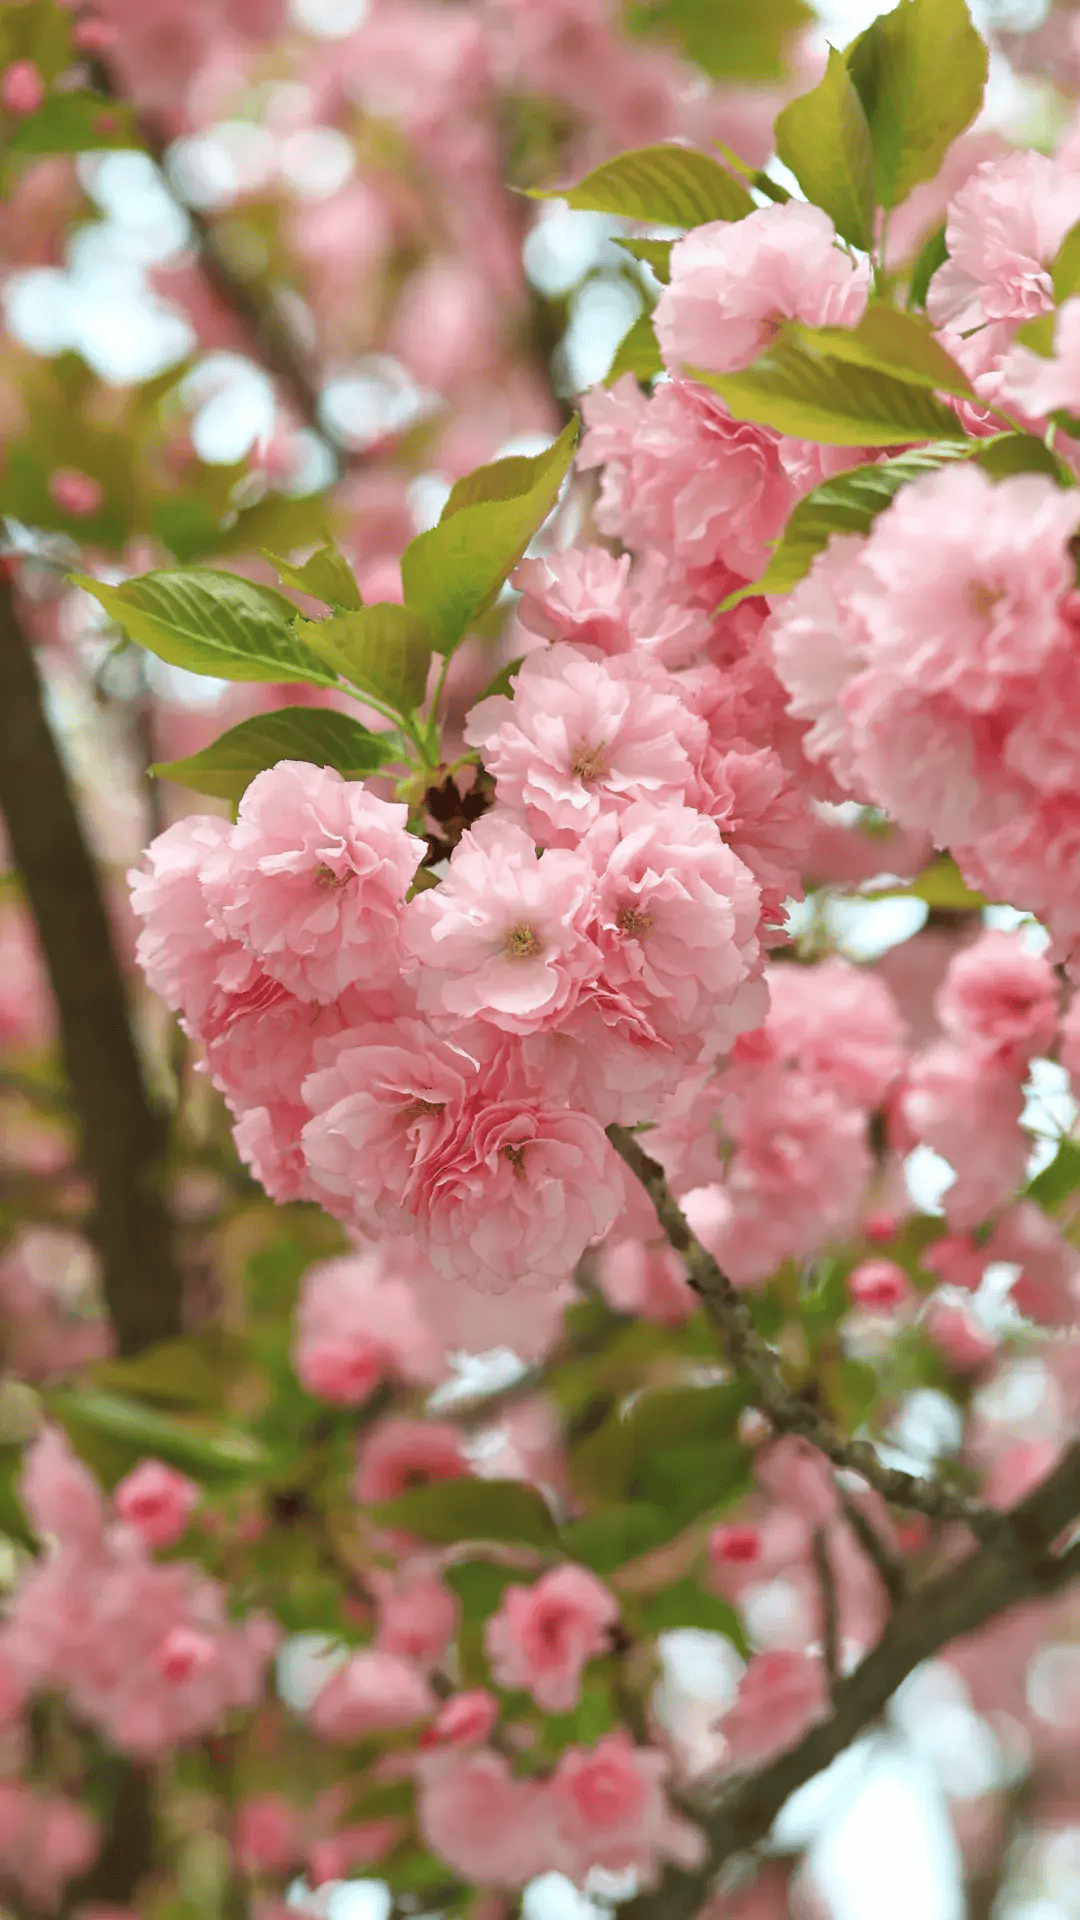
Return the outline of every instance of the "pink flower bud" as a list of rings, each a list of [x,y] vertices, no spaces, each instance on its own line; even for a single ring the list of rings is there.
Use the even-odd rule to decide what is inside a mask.
[[[895,1238],[899,1225],[895,1215],[883,1210],[871,1213],[864,1222],[865,1237],[877,1244],[886,1244]]]
[[[91,53],[105,52],[116,44],[118,36],[116,27],[111,23],[101,19],[87,18],[75,22],[72,31],[72,43],[79,51]]]
[[[863,1261],[848,1275],[847,1286],[849,1298],[854,1306],[881,1312],[890,1312],[901,1306],[910,1298],[911,1290],[908,1278],[903,1269],[894,1262],[883,1259]]]
[[[76,518],[84,518],[92,516],[100,510],[104,497],[103,490],[98,481],[80,470],[71,468],[60,468],[51,473],[48,485],[50,496],[60,510]]]
[[[998,1343],[966,1306],[951,1304],[941,1298],[931,1302],[924,1317],[924,1326],[929,1338],[942,1354],[952,1369],[958,1373],[975,1372],[996,1355]]]
[[[166,1547],[179,1539],[186,1529],[189,1516],[201,1497],[198,1485],[176,1470],[157,1460],[144,1460],[118,1484],[114,1493],[114,1505],[119,1517],[134,1529],[149,1547]]]
[[[709,1559],[717,1566],[728,1564],[750,1564],[757,1561],[762,1552],[760,1531],[755,1527],[733,1524],[716,1526],[709,1537],[708,1546]]]
[[[158,1652],[157,1661],[158,1670],[164,1679],[175,1684],[180,1684],[208,1670],[215,1661],[217,1650],[214,1639],[195,1628],[179,1626],[169,1632]]]
[[[499,1707],[495,1697],[482,1688],[452,1696],[446,1701],[431,1727],[422,1734],[420,1744],[425,1746],[445,1744],[462,1746],[476,1744],[485,1739],[498,1717]]]
[[[7,67],[0,82],[0,103],[8,113],[24,116],[36,113],[45,98],[45,85],[36,65],[31,60],[20,60]]]
[[[297,1859],[299,1852],[297,1811],[277,1794],[250,1795],[237,1809],[233,1843],[236,1861],[242,1871],[248,1873],[284,1871]]]

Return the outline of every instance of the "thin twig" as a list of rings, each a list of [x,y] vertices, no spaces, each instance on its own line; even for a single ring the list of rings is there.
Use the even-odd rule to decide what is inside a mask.
[[[701,1299],[707,1315],[721,1337],[728,1359],[752,1380],[758,1405],[778,1432],[801,1435],[820,1449],[836,1466],[857,1472],[889,1502],[918,1511],[933,1519],[965,1522],[981,1539],[998,1533],[1002,1516],[989,1513],[940,1482],[884,1466],[871,1442],[841,1436],[815,1406],[787,1386],[777,1354],[759,1335],[743,1298],[693,1233],[669,1189],[663,1169],[646,1155],[632,1133],[614,1123],[607,1128],[607,1137],[648,1193],[668,1241],[684,1260],[688,1282]]]
[[[908,1585],[906,1571],[902,1564],[887,1548],[875,1529],[853,1500],[842,1489],[837,1487],[838,1497],[847,1522],[867,1557],[871,1560],[893,1605],[899,1604],[905,1597]]]
[[[822,1620],[822,1655],[830,1693],[834,1693],[839,1677],[839,1618],[836,1585],[829,1553],[827,1534],[823,1528],[816,1528],[812,1537],[812,1549],[820,1596]]]

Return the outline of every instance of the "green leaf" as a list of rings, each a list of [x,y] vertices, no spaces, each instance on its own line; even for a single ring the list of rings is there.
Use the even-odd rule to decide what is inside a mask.
[[[664,369],[650,314],[644,311],[634,322],[617,347],[610,367],[603,383],[610,386],[616,379],[629,372],[644,384],[659,376]]]
[[[673,242],[668,240],[632,239],[616,237],[615,244],[635,258],[647,264],[657,279],[666,285],[670,278],[670,259]]]
[[[693,1579],[685,1578],[662,1590],[647,1603],[642,1620],[643,1631],[650,1636],[682,1628],[697,1628],[721,1634],[733,1644],[741,1657],[748,1658],[750,1650],[742,1624],[737,1613],[727,1602],[705,1591]]]
[[[133,640],[172,665],[200,674],[238,681],[289,682],[301,681],[326,687],[338,686],[338,678],[292,631],[297,609],[283,595],[231,573],[203,568],[149,573],[114,587],[87,576],[75,575],[72,580],[98,600],[112,620]]]
[[[968,397],[974,394],[968,377],[935,338],[926,321],[879,301],[869,305],[859,323],[852,328],[799,329],[798,338],[809,350],[837,360],[881,371],[913,385]]]
[[[740,1499],[750,1489],[749,1451],[736,1440],[721,1442],[711,1440],[688,1442],[663,1448],[646,1461],[641,1488],[643,1497],[666,1515],[669,1537],[706,1510]]]
[[[134,1399],[92,1388],[61,1389],[43,1396],[50,1412],[63,1424],[77,1451],[82,1452],[86,1436],[100,1437],[131,1457],[130,1465],[143,1456],[156,1457],[201,1480],[248,1478],[257,1473],[267,1459],[263,1449],[244,1432],[220,1428],[212,1433],[197,1430]]]
[[[913,266],[909,286],[907,305],[909,309],[925,307],[929,283],[935,273],[948,259],[945,224],[943,222],[926,240]]]
[[[257,773],[284,760],[296,760],[334,768],[349,779],[360,779],[402,754],[401,744],[393,733],[377,735],[349,716],[328,709],[283,708],[272,714],[252,718],[237,725],[204,750],[186,759],[152,766],[150,772],[202,793],[237,802]]]
[[[773,123],[778,156],[798,180],[809,200],[829,214],[840,236],[868,252],[874,239],[874,152],[866,116],[842,55],[830,46],[825,76],[816,88],[791,102]]]
[[[1070,472],[1041,438],[1032,434],[1017,432],[1003,434],[975,444],[972,459],[995,481],[1023,473],[1038,473],[1047,475],[1063,488],[1073,484]]]
[[[1033,1200],[1045,1210],[1053,1212],[1080,1187],[1080,1143],[1070,1138],[1062,1138],[1053,1161],[1028,1184],[1025,1196]]]
[[[332,543],[320,548],[299,566],[264,550],[264,556],[276,569],[283,584],[310,595],[336,610],[359,611],[364,604],[357,584],[347,561]]]
[[[672,1530],[664,1513],[654,1505],[639,1501],[608,1507],[562,1528],[561,1541],[565,1554],[601,1574],[609,1574],[669,1539]]]
[[[39,1545],[28,1519],[17,1491],[17,1482],[21,1473],[23,1461],[23,1449],[17,1445],[0,1445],[0,1534],[36,1553]]]
[[[373,695],[403,715],[410,714],[424,699],[431,656],[431,639],[417,615],[408,608],[392,603],[381,603],[355,611],[335,614],[320,622],[294,619],[294,630],[304,645],[357,688]]]
[[[525,656],[520,656],[506,663],[493,677],[478,699],[483,700],[496,695],[511,696],[513,687],[513,683],[523,663]]]
[[[811,23],[815,17],[803,0],[757,0],[751,5],[745,0],[631,0],[626,13],[629,32],[663,37],[671,42],[715,80],[755,81],[787,79],[791,40]]]
[[[876,159],[876,200],[889,209],[903,201],[914,186],[937,175],[947,149],[980,112],[987,73],[987,48],[972,23],[965,0],[902,0],[894,10],[879,16],[848,48],[845,57],[869,124]]]
[[[946,854],[932,861],[916,879],[906,886],[889,886],[869,892],[863,896],[867,898],[902,897],[921,899],[931,907],[954,912],[965,911],[981,911],[988,903],[982,895],[968,888],[953,860]]]
[[[379,1525],[395,1528],[434,1542],[449,1544],[466,1540],[514,1541],[540,1547],[552,1546],[556,1536],[554,1523],[543,1499],[534,1489],[516,1481],[465,1478],[417,1487],[391,1501],[365,1509]]]
[[[1053,261],[1051,271],[1055,301],[1060,305],[1080,292],[1080,219],[1066,235]]]
[[[110,148],[136,149],[142,144],[128,103],[87,92],[57,92],[50,95],[36,112],[19,121],[6,142],[8,152],[17,155],[36,155],[50,153],[73,153]]]
[[[784,434],[824,444],[851,446],[888,446],[920,441],[965,437],[959,419],[922,388],[876,370],[817,354],[805,344],[812,336],[803,332],[779,336],[769,351],[743,371],[721,374],[689,368],[689,374],[721,394],[734,418],[771,426]]]
[[[574,418],[551,446],[533,459],[513,457],[480,469],[455,484],[438,524],[411,541],[402,558],[402,574],[406,607],[424,624],[438,652],[452,653],[474,620],[494,602],[505,581],[554,506],[575,452],[579,423]]]
[[[600,212],[671,227],[688,228],[716,221],[737,221],[755,209],[750,195],[711,156],[692,148],[666,144],[627,151],[598,167],[573,186],[530,190],[533,198],[563,198],[571,208]]]
[[[107,1392],[116,1392],[126,1397],[178,1407],[213,1409],[221,1407],[226,1384],[244,1357],[244,1343],[215,1329],[212,1333],[158,1342],[136,1357],[102,1362],[94,1370],[95,1385]]]
[[[813,561],[835,533],[865,533],[904,485],[955,460],[972,456],[977,443],[949,442],[901,454],[889,460],[850,469],[822,483],[799,501],[790,516],[763,576],[730,594],[722,604],[725,611],[751,595],[788,593],[807,573]]]
[[[468,1623],[485,1619],[499,1607],[507,1584],[527,1578],[520,1571],[487,1561],[473,1560],[458,1563],[448,1568],[444,1575],[445,1582],[457,1595],[461,1603],[464,1618]]]

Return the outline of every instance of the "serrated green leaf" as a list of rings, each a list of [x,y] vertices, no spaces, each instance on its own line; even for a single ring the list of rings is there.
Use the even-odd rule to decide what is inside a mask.
[[[423,702],[432,647],[431,638],[416,613],[396,603],[381,603],[351,612],[342,612],[317,623],[295,618],[294,630],[304,645],[357,688],[371,694],[406,716]]]
[[[987,73],[987,48],[973,25],[965,0],[902,0],[894,10],[878,17],[846,50],[846,62],[866,113],[875,152],[876,202],[890,209],[904,200],[914,186],[937,175],[947,149],[980,112]]]
[[[813,21],[814,15],[803,0],[759,0],[751,6],[746,0],[631,0],[627,10],[627,26],[632,33],[661,37],[675,44],[713,79],[738,81],[787,80],[792,39]]]
[[[1051,272],[1055,301],[1060,305],[1080,292],[1080,219],[1066,235],[1052,263]]]
[[[959,419],[923,388],[879,371],[816,353],[807,347],[808,332],[779,336],[769,351],[743,371],[720,374],[688,367],[687,373],[721,394],[734,418],[771,426],[784,434],[828,445],[887,446],[913,442],[965,437]]]
[[[1023,473],[1045,474],[1063,487],[1073,484],[1070,472],[1041,438],[1032,434],[1018,432],[1003,434],[975,444],[972,458],[992,479],[999,480]]]
[[[566,1554],[601,1574],[609,1574],[670,1538],[671,1529],[664,1513],[657,1506],[641,1501],[611,1506],[578,1520],[563,1528],[560,1541]]]
[[[85,1435],[98,1436],[129,1456],[129,1465],[144,1456],[159,1458],[200,1480],[247,1478],[257,1475],[266,1462],[265,1451],[249,1435],[235,1429],[218,1428],[213,1434],[197,1430],[133,1398],[92,1388],[59,1389],[44,1396],[49,1412],[62,1423],[78,1452]]]
[[[727,1602],[701,1588],[691,1579],[687,1578],[674,1583],[651,1598],[644,1611],[642,1625],[644,1632],[651,1636],[682,1628],[697,1628],[720,1634],[729,1640],[743,1658],[749,1657],[749,1645],[739,1616]]]
[[[335,769],[350,779],[360,779],[402,754],[402,745],[395,734],[377,735],[349,716],[326,708],[284,708],[268,715],[257,716],[238,724],[201,752],[182,760],[151,766],[151,773],[197,791],[237,803],[256,774],[284,760],[297,760]]]
[[[1052,1161],[1028,1185],[1024,1196],[1034,1201],[1045,1210],[1053,1212],[1080,1187],[1080,1143],[1070,1138],[1063,1138]]]
[[[99,601],[111,619],[134,641],[171,664],[194,673],[238,681],[305,682],[326,687],[338,686],[338,678],[294,633],[295,606],[275,590],[220,570],[195,568],[148,573],[114,587],[80,574],[71,578]]]
[[[364,605],[358,586],[347,561],[332,543],[321,547],[302,564],[298,566],[273,553],[264,551],[264,556],[276,569],[283,584],[310,595],[336,610],[359,611]]]
[[[552,1546],[556,1536],[554,1523],[543,1499],[534,1489],[516,1481],[463,1478],[417,1487],[391,1501],[366,1509],[372,1521],[434,1542],[449,1543],[467,1540],[513,1541],[539,1547]]]
[[[627,151],[595,169],[574,186],[529,190],[532,198],[563,198],[571,208],[605,213],[670,227],[689,228],[715,221],[737,221],[755,209],[749,194],[710,156],[693,148],[664,144]]]
[[[608,386],[624,374],[631,373],[642,383],[648,383],[663,373],[664,369],[650,314],[644,311],[633,323],[616,348],[611,364],[603,383]]]
[[[764,574],[728,596],[721,606],[726,611],[751,595],[787,593],[806,575],[816,556],[836,533],[865,533],[904,485],[955,460],[971,457],[978,443],[957,441],[934,445],[902,454],[893,459],[850,469],[829,479],[801,499],[792,512]]]
[[[634,258],[647,264],[654,275],[662,284],[667,284],[670,278],[670,259],[673,242],[669,240],[633,239],[616,237],[615,244]]]
[[[798,180],[809,200],[828,213],[841,237],[869,252],[874,238],[874,151],[866,116],[842,55],[830,46],[826,73],[817,87],[790,103],[773,123],[778,156]]]
[[[8,152],[15,155],[37,155],[51,153],[74,153],[93,150],[138,147],[142,144],[128,103],[87,92],[57,92],[50,95],[36,112],[22,119],[12,131],[6,142]]]
[[[936,339],[925,320],[881,302],[870,303],[856,327],[801,328],[791,334],[809,350],[835,360],[885,372],[896,379],[924,388],[972,398],[973,390],[967,376]]]
[[[494,602],[506,579],[553,508],[574,455],[578,431],[576,416],[552,445],[533,459],[514,457],[477,470],[455,484],[438,524],[413,539],[401,559],[405,606],[423,623],[435,648],[444,654],[454,651],[472,623]]]
[[[907,300],[908,309],[925,307],[929,284],[934,274],[948,259],[945,223],[942,223],[929,237],[922,247],[912,269]]]

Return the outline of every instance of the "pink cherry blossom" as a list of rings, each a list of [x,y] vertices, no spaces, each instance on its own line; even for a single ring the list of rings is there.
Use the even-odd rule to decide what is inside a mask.
[[[760,1530],[752,1526],[736,1524],[722,1524],[711,1531],[708,1541],[708,1554],[713,1565],[717,1567],[753,1565],[760,1560],[762,1552],[762,1542]]]
[[[382,1569],[372,1569],[366,1579],[376,1595],[377,1623],[374,1644],[377,1650],[404,1657],[423,1668],[436,1664],[444,1654],[459,1625],[460,1605],[456,1597],[435,1573],[405,1565],[395,1576]]]
[[[435,1384],[444,1372],[443,1356],[406,1282],[389,1274],[385,1246],[313,1265],[305,1274],[297,1312],[294,1362],[299,1377],[310,1392],[339,1405],[360,1405],[387,1376],[409,1383]]]
[[[93,477],[77,469],[61,468],[53,471],[49,478],[48,488],[51,499],[60,510],[74,518],[89,518],[100,512],[105,496],[101,484]]]
[[[679,1325],[695,1311],[698,1302],[687,1281],[683,1264],[668,1243],[621,1237],[617,1225],[600,1248],[597,1265],[597,1280],[603,1294],[616,1310],[665,1326]]]
[[[554,1857],[559,1869],[580,1886],[594,1867],[617,1873],[633,1869],[644,1886],[656,1883],[663,1860],[687,1870],[699,1866],[707,1850],[702,1830],[672,1812],[665,1798],[662,1785],[671,1768],[668,1756],[652,1748],[635,1746],[624,1728],[602,1738],[590,1751],[573,1745],[564,1751],[550,1783],[549,1792],[554,1834]]]
[[[942,1354],[951,1368],[958,1373],[971,1373],[987,1366],[997,1353],[999,1342],[965,1302],[951,1302],[939,1296],[928,1304],[923,1317],[923,1324],[927,1337]]]
[[[1076,217],[1077,175],[1035,151],[1013,153],[981,164],[951,202],[946,225],[947,262],[932,276],[926,306],[933,324],[961,335],[989,322],[1020,322],[1050,309],[1053,295],[1048,268]]]
[[[632,643],[629,628],[630,596],[629,592],[630,554],[617,558],[604,548],[593,546],[583,550],[569,549],[520,563],[512,580],[523,596],[517,611],[521,626],[544,639],[568,641],[580,649],[591,648],[605,655],[629,651]]]
[[[286,1800],[275,1792],[247,1796],[237,1808],[233,1833],[233,1847],[237,1864],[243,1873],[283,1872],[298,1859],[301,1850],[298,1811]]]
[[[914,1060],[898,1100],[898,1112],[914,1137],[948,1160],[958,1176],[943,1198],[949,1226],[965,1230],[982,1222],[1014,1189],[1021,1180],[1032,1142],[1019,1123],[1024,1101],[1016,1077],[1005,1068],[943,1041]]]
[[[791,1747],[814,1722],[827,1716],[828,1707],[823,1669],[819,1660],[806,1652],[775,1650],[753,1656],[741,1681],[735,1704],[718,1723],[727,1743],[726,1763],[740,1770],[757,1766],[774,1754]]]
[[[1060,1228],[1033,1200],[1024,1200],[1009,1208],[1000,1218],[981,1252],[982,1261],[1014,1264],[1021,1269],[1010,1291],[1010,1300],[1020,1313],[1046,1327],[1067,1328],[1080,1321],[1080,1256]]]
[[[1058,984],[1046,956],[1028,951],[1019,935],[990,929],[953,959],[934,1002],[941,1029],[959,1044],[972,1048],[1022,1076],[1032,1055],[1047,1051],[1057,1027]]]
[[[438,887],[419,894],[406,909],[402,925],[404,947],[420,965],[419,994],[421,1008],[449,1023],[478,1018],[508,1032],[527,1033],[559,1021],[573,1008],[583,982],[597,975],[601,956],[587,931],[594,909],[595,874],[586,854],[552,848],[538,861],[532,838],[500,814],[493,812],[464,834],[452,855],[448,873]]]
[[[331,1836],[315,1841],[307,1851],[307,1869],[312,1883],[316,1888],[328,1881],[347,1880],[355,1869],[372,1864],[382,1858],[401,1838],[406,1826],[401,1819],[391,1816],[349,1825]]]
[[[904,1065],[904,1026],[889,988],[871,971],[833,956],[812,968],[772,967],[767,975],[771,1005],[762,1032],[768,1042],[770,1056],[811,1076],[816,1083],[829,1087],[840,1097],[868,1110],[880,1105],[899,1076]],[[752,1045],[750,1035],[743,1044]]]
[[[406,831],[407,808],[381,800],[357,782],[346,781],[336,770],[286,760],[255,777],[240,803],[237,823],[226,849],[203,872],[206,897],[227,936],[239,942],[270,977],[304,1000],[331,1001],[354,982],[375,989],[395,981],[399,912],[425,845]]]
[[[35,1908],[56,1910],[65,1884],[86,1871],[96,1857],[100,1836],[98,1823],[80,1803],[63,1795],[53,1795],[15,1780],[0,1781],[0,1869]]]
[[[309,1716],[314,1731],[325,1739],[354,1742],[374,1733],[405,1727],[430,1717],[436,1709],[436,1701],[421,1673],[407,1661],[386,1651],[363,1650],[353,1654],[331,1677],[312,1704]]]
[[[389,1500],[408,1490],[410,1486],[459,1478],[469,1471],[459,1429],[449,1424],[390,1416],[375,1424],[365,1435],[361,1443],[353,1489],[355,1498],[363,1504]]]
[[[548,1795],[541,1783],[513,1778],[505,1757],[482,1748],[472,1753],[438,1750],[420,1761],[417,1821],[427,1846],[467,1881],[477,1885],[515,1888],[552,1866],[552,1847],[548,1818]]]
[[[421,1744],[439,1744],[460,1747],[474,1745],[486,1739],[499,1716],[499,1703],[495,1697],[482,1688],[451,1695],[440,1710],[432,1724],[425,1732]]]
[[[510,1585],[485,1630],[485,1645],[494,1678],[505,1687],[526,1689],[547,1713],[569,1712],[580,1698],[582,1670],[589,1659],[608,1648],[608,1631],[618,1619],[618,1604],[606,1587],[585,1569],[568,1563],[542,1576],[531,1588]]]
[[[831,220],[819,208],[794,200],[757,210],[736,223],[717,221],[695,228],[672,248],[669,285],[663,289],[653,319],[664,362],[674,374],[691,367],[720,372],[745,367],[764,350],[784,320],[795,319],[809,326],[855,326],[866,307],[870,272],[865,264],[856,264],[838,244]]]
[[[1044,417],[1060,409],[1075,416],[1080,415],[1080,298],[1074,297],[1061,304],[1056,317],[1052,354],[1048,359],[1022,346],[1013,349],[1003,369],[1007,395],[1031,417]]]
[[[892,1261],[883,1259],[862,1261],[849,1273],[846,1284],[849,1298],[854,1306],[877,1312],[892,1312],[904,1305],[913,1297],[911,1285],[905,1270]]]
[[[25,59],[14,62],[6,67],[0,80],[0,104],[5,112],[22,117],[35,113],[41,106],[45,98],[46,87],[38,68],[32,60]]]
[[[200,1487],[181,1473],[158,1460],[146,1459],[118,1483],[113,1496],[114,1507],[120,1518],[133,1528],[149,1547],[162,1547],[173,1544],[186,1530],[189,1518],[202,1496]]]
[[[687,709],[661,670],[627,656],[598,662],[561,643],[527,656],[516,678],[512,698],[494,695],[472,710],[466,729],[466,741],[480,749],[484,763],[496,779],[499,803],[524,823],[540,845],[564,845],[577,839],[608,809],[619,809],[644,798],[654,803],[681,799],[691,776],[692,760],[705,744],[705,726]]]

